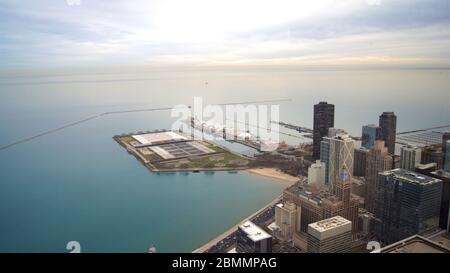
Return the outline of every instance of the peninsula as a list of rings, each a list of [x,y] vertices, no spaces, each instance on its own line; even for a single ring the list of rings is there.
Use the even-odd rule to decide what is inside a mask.
[[[114,136],[113,139],[126,149],[129,153],[133,155],[145,166],[152,172],[187,172],[191,171],[195,172],[204,171],[231,171],[244,170],[248,168],[250,159],[232,152],[224,148],[204,140],[193,139],[180,132],[167,131],[163,130],[161,131],[141,132]]]

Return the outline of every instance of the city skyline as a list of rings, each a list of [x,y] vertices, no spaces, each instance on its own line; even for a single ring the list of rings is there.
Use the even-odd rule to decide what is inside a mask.
[[[141,253],[259,253],[297,253],[450,252],[450,76],[450,0],[228,0],[116,0],[5,0],[0,3],[0,214],[0,252]],[[187,260],[181,254],[166,268],[213,268],[206,255]],[[258,259],[231,256],[230,265],[238,267],[253,267],[261,263],[276,265],[278,258]]]

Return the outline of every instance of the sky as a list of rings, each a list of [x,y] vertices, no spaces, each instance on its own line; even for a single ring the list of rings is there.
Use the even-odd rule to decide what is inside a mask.
[[[343,66],[349,65],[450,68],[450,0],[224,0],[1,0],[0,5],[0,69],[17,68],[70,67],[121,65],[174,65],[219,66]]]

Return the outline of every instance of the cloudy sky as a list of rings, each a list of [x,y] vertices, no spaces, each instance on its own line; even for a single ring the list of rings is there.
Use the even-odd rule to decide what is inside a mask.
[[[377,65],[415,67],[450,67],[450,0],[236,0],[3,0],[0,3],[0,68],[59,67],[105,65],[169,65],[184,64],[206,66],[253,65]]]

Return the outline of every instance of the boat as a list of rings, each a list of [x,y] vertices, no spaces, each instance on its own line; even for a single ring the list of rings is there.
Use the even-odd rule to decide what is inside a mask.
[[[148,250],[148,253],[156,253],[157,251],[156,252],[156,247],[155,247],[152,245],[151,245]]]

